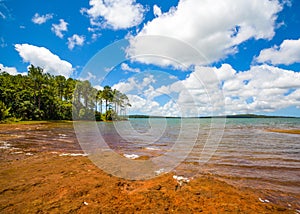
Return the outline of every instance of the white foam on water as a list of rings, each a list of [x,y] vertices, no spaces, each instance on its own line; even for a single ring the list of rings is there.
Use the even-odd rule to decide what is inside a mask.
[[[180,186],[182,186],[182,185],[190,182],[190,179],[186,177],[181,176],[173,175],[173,178],[177,181]]]
[[[259,201],[263,203],[269,203],[271,202],[267,199],[263,200],[265,199],[259,198]]]
[[[155,171],[155,174],[158,175],[159,175],[165,172],[165,169],[163,168],[160,169]]]
[[[146,150],[153,150],[156,151],[161,149],[150,147],[145,147]]]
[[[68,136],[65,134],[58,134],[59,136],[59,138],[66,138]]]
[[[74,156],[72,157],[79,156],[88,156],[88,154],[83,153],[85,154],[79,153],[63,153],[58,156]]]
[[[136,159],[140,157],[139,155],[133,154],[123,154],[124,157],[131,159]]]
[[[0,149],[11,149],[12,147],[12,145],[4,141],[0,142],[1,143],[4,145],[0,146]]]
[[[15,151],[17,152],[12,152],[12,154],[22,154],[24,152],[22,151]]]

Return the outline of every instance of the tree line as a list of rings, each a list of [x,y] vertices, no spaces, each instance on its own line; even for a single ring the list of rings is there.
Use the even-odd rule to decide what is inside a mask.
[[[128,97],[119,91],[106,85],[101,91],[94,88],[88,80],[83,81],[71,78],[66,78],[60,75],[56,76],[44,72],[42,68],[31,65],[28,70],[28,75],[11,75],[4,71],[0,71],[0,121],[15,120],[70,120],[74,119],[78,120],[85,119],[107,120],[118,119],[123,119],[127,113],[126,110],[130,105]]]

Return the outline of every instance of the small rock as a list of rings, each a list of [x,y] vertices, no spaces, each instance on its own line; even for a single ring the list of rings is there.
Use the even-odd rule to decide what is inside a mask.
[[[286,211],[287,209],[283,207],[279,207],[278,206],[277,211]]]
[[[84,201],[83,203],[84,205],[88,205],[88,203]]]

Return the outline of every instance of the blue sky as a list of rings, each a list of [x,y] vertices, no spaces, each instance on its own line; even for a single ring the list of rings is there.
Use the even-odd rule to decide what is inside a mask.
[[[10,0],[0,0],[0,68],[14,75],[20,73],[26,75],[28,66],[32,64],[42,67],[44,71],[56,75],[89,80],[99,89],[107,84],[127,94],[132,105],[128,112],[155,115],[180,116],[198,116],[226,114],[252,113],[273,115],[300,116],[300,2],[296,0],[244,0],[240,1],[232,0],[137,1],[133,0],[89,0],[83,1],[33,0],[24,1]]]

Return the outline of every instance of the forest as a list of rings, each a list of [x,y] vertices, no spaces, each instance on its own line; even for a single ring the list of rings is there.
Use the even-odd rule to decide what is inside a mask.
[[[4,122],[26,120],[98,120],[109,121],[114,119],[119,120],[124,119],[127,113],[126,110],[130,105],[128,97],[119,91],[106,85],[101,91],[94,88],[88,80],[80,80],[69,78],[62,76],[55,76],[44,72],[42,68],[31,65],[28,69],[28,75],[11,75],[4,71],[0,71],[0,121]]]

